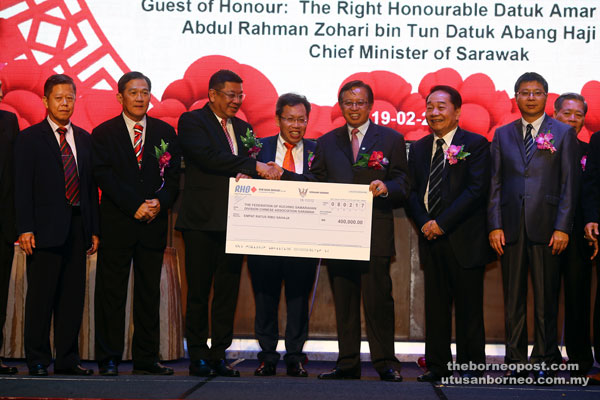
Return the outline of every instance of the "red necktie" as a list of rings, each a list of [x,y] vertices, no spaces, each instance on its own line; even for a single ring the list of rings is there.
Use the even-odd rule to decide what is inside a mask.
[[[221,119],[221,124],[222,126],[229,145],[231,152],[235,154],[233,143],[231,138],[227,129],[227,119]]]
[[[354,160],[356,163],[360,145],[359,140],[357,134],[360,132],[358,128],[354,128],[351,133],[352,134],[352,138],[351,142],[353,155]]]
[[[79,205],[79,179],[74,156],[72,150],[65,137],[66,135],[67,129],[63,127],[56,128],[60,138],[60,149],[64,172],[65,182],[65,193],[68,203],[72,205]]]
[[[283,164],[283,168],[289,171],[294,172],[295,172],[295,164],[294,159],[292,153],[292,149],[296,146],[293,144],[289,144],[291,143],[284,142],[284,144],[287,149],[287,150],[284,157]]]
[[[143,126],[139,124],[135,124],[133,130],[134,128],[134,149],[138,165],[138,168],[141,168],[143,150],[142,135],[144,127]]]

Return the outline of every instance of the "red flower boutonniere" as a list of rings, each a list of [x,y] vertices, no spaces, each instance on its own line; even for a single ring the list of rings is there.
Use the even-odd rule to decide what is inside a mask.
[[[550,132],[550,129],[546,134],[542,133],[538,134],[535,140],[538,149],[543,150],[550,150],[550,153],[554,153],[556,150],[555,146],[554,148],[554,143],[553,136]]]
[[[160,147],[154,146],[155,153],[155,157],[157,158],[160,170],[160,174],[162,181],[160,188],[156,192],[156,193],[160,191],[164,186],[165,182],[164,175],[164,169],[170,165],[171,156],[169,152],[167,151],[169,144],[165,142],[161,139]]]
[[[580,163],[583,171],[585,171],[587,159],[587,156],[585,155],[581,158]]]
[[[372,168],[378,170],[382,169],[389,164],[388,159],[383,156],[383,152],[379,151],[372,151],[371,155],[364,153],[359,153],[359,157],[357,161],[353,166],[362,167],[367,167]]]
[[[248,155],[253,158],[257,159],[256,158],[262,147],[262,144],[258,138],[256,137],[251,129],[247,128],[246,136],[241,136],[241,140],[244,145],[248,150]]]
[[[464,151],[464,145],[456,146],[458,145],[450,145],[448,149],[444,153],[446,159],[450,165],[454,165],[458,163],[459,160],[464,160],[470,153]]]
[[[314,153],[311,151],[309,151],[308,154],[308,159],[307,164],[309,169],[309,171],[311,167],[315,157]]]

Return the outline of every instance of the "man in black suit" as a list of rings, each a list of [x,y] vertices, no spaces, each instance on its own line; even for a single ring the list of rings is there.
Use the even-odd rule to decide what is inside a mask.
[[[95,296],[95,329],[96,353],[100,375],[117,375],[119,362],[124,349],[125,309],[130,269],[132,262],[134,275],[133,314],[134,330],[132,346],[133,374],[172,375],[173,370],[159,363],[160,329],[159,311],[160,303],[160,280],[168,229],[168,211],[176,200],[181,156],[174,129],[165,122],[146,115],[150,100],[151,83],[148,77],[139,72],[133,71],[125,74],[119,79],[117,99],[122,106],[122,114],[103,123],[93,130],[94,175],[102,192],[100,208],[100,222],[102,241],[99,251],[97,266]]]
[[[522,75],[515,84],[516,102],[523,117],[496,130],[491,146],[492,165],[488,219],[489,240],[492,247],[501,257],[505,309],[506,339],[505,363],[518,365],[507,374],[513,376],[527,376],[527,337],[526,316],[528,272],[530,268],[534,292],[535,326],[535,339],[530,361],[535,366],[534,375],[539,379],[554,374],[549,365],[562,363],[557,341],[557,318],[560,281],[560,255],[567,246],[572,229],[575,206],[574,199],[579,187],[576,135],[573,128],[546,115],[544,111],[547,98],[548,84],[541,75],[531,72]]]
[[[593,251],[581,233],[584,229],[582,186],[575,199],[575,212],[573,234],[567,248],[562,255],[561,272],[564,280],[565,330],[565,343],[570,364],[576,364],[579,368],[575,371],[571,371],[571,376],[586,376],[593,365],[594,359],[591,349],[590,328],[591,276],[592,266],[591,258]],[[588,106],[582,95],[574,93],[565,93],[556,99],[554,105],[554,118],[572,126],[578,135],[584,124]],[[585,168],[589,144],[579,140],[576,154],[581,166],[578,170],[578,175],[582,175]]]
[[[95,253],[98,247],[98,192],[92,176],[92,152],[90,134],[69,122],[74,109],[76,90],[73,80],[65,75],[53,75],[45,81],[43,101],[49,115],[41,122],[26,129],[17,136],[15,147],[15,199],[17,228],[20,246],[27,255],[27,286],[24,335],[26,357],[30,375],[45,376],[52,357],[49,336],[52,317],[54,313],[54,340],[56,355],[54,370],[55,374],[90,375],[94,371],[81,367],[78,348],[78,337],[81,324],[84,303],[86,276],[86,256]]]
[[[14,114],[0,109],[0,204],[3,204],[0,208],[0,349],[3,342],[3,328],[6,318],[9,285],[14,253],[14,243],[17,237],[15,223],[14,196],[14,143],[19,130],[17,118]],[[0,358],[0,375],[12,375],[18,372],[17,368],[6,366]],[[2,87],[0,81],[0,102],[2,98]]]
[[[342,86],[338,95],[338,101],[346,123],[319,138],[310,172],[299,175],[284,170],[281,178],[286,179],[358,184],[368,184],[374,197],[373,206],[370,261],[327,260],[328,272],[334,298],[339,348],[339,354],[336,366],[331,372],[319,374],[318,379],[359,379],[361,374],[360,367],[360,345],[361,339],[360,304],[362,296],[372,363],[382,379],[386,381],[401,382],[400,364],[395,356],[394,345],[394,303],[392,295],[392,284],[389,272],[391,257],[395,255],[393,208],[397,207],[407,199],[409,194],[409,184],[405,142],[402,135],[391,129],[373,124],[369,119],[374,100],[372,89],[362,81],[351,81]],[[364,157],[370,157],[374,152],[382,152],[384,159],[372,166],[361,166],[356,163]]]
[[[268,376],[276,374],[276,365],[280,356],[276,349],[279,337],[278,326],[278,312],[282,281],[285,283],[285,294],[287,310],[287,317],[285,337],[286,353],[284,358],[289,376],[304,377],[309,376],[303,365],[307,356],[301,351],[308,336],[309,311],[308,306],[309,296],[314,283],[317,260],[309,258],[258,256],[248,256],[248,266],[250,271],[256,306],[255,333],[262,351],[258,353],[258,358],[261,363],[255,372],[255,376]],[[279,97],[276,106],[276,120],[280,130],[279,134],[261,139],[262,147],[257,157],[257,161],[274,162],[286,169],[300,174],[309,170],[310,160],[316,146],[315,142],[303,139],[308,122],[311,105],[305,97],[290,92]]]
[[[208,92],[209,100],[203,108],[182,114],[178,126],[179,138],[185,162],[185,180],[182,203],[175,228],[182,231],[185,244],[186,274],[188,286],[186,321],[186,338],[191,361],[189,373],[196,376],[213,376],[217,374],[236,378],[240,374],[225,361],[225,350],[230,346],[233,336],[233,320],[236,306],[243,255],[225,254],[226,225],[229,184],[229,178],[240,175],[255,176],[259,173],[264,176],[279,177],[276,169],[250,157],[240,137],[252,129],[249,124],[235,116],[245,97],[242,88],[242,79],[232,71],[221,70],[210,76]],[[214,280],[214,291],[211,316],[211,348],[206,344],[209,335],[208,310],[208,298]]]
[[[485,266],[491,259],[491,252],[486,237],[486,208],[490,176],[489,142],[483,136],[463,130],[458,125],[462,102],[460,93],[452,87],[440,85],[432,88],[426,99],[426,119],[433,133],[412,144],[408,162],[411,180],[411,192],[409,201],[410,215],[423,235],[419,239],[420,256],[424,267],[425,289],[426,343],[425,357],[428,371],[416,379],[420,381],[434,382],[453,373],[447,367],[453,361],[450,348],[452,332],[452,305],[455,305],[457,364],[485,364],[485,336],[483,316],[483,281]],[[480,371],[460,371],[463,376],[481,375]]]

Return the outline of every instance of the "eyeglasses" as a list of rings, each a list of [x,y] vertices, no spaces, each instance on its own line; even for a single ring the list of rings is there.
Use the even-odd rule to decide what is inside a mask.
[[[533,95],[534,97],[538,98],[546,95],[546,93],[542,91],[538,90],[535,91],[523,90],[516,93],[519,95],[527,98]]]
[[[358,101],[346,101],[342,102],[342,105],[346,108],[351,108],[353,107],[362,108],[368,105],[369,103],[368,101],[360,100]]]
[[[299,125],[305,125],[308,123],[308,119],[302,118],[304,117],[296,118],[289,118],[281,116],[280,115],[279,119],[290,125],[292,125],[295,123],[297,123]]]
[[[235,99],[239,100],[237,101],[242,101],[245,99],[246,95],[247,94],[241,93],[240,94],[234,93],[224,92],[220,90],[214,89],[212,89],[226,96],[228,100],[232,101]]]

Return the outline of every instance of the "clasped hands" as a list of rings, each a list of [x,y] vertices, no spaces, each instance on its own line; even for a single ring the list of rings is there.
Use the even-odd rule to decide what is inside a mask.
[[[444,233],[437,223],[436,220],[430,220],[424,224],[421,229],[421,231],[424,235],[427,240],[434,240],[443,235]]]
[[[148,199],[143,202],[139,207],[135,213],[134,218],[140,221],[149,223],[154,220],[160,211],[160,200],[156,199]]]
[[[257,161],[256,166],[256,170],[259,176],[265,179],[272,180],[279,180],[283,173],[283,169],[278,165],[272,161],[265,163]],[[236,182],[242,179],[252,179],[252,177],[248,175],[239,172],[236,176]]]

